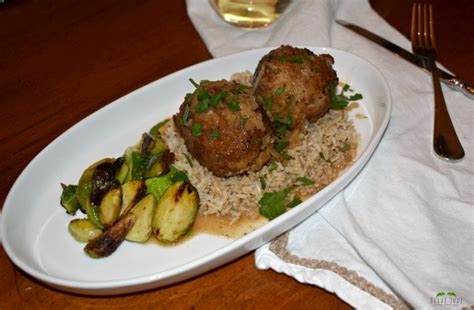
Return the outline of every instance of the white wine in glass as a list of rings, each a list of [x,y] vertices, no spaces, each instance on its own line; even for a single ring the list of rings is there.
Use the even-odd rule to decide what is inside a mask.
[[[292,0],[210,0],[211,3],[222,18],[229,23],[236,26],[248,28],[259,28],[268,26],[277,20],[285,10],[291,1]]]

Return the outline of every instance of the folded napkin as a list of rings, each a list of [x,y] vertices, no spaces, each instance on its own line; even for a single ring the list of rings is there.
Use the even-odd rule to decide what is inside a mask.
[[[468,307],[474,303],[473,225],[474,221],[473,195],[474,181],[474,104],[462,94],[443,86],[444,95],[455,126],[467,156],[461,162],[449,163],[437,158],[432,149],[432,140],[434,105],[431,76],[369,41],[334,23],[335,18],[352,22],[373,31],[406,49],[410,49],[409,41],[388,24],[372,10],[368,2],[363,0],[295,0],[277,23],[265,29],[253,30],[240,29],[223,22],[207,1],[187,0],[188,15],[212,54],[216,57],[249,49],[284,44],[316,46],[327,46],[347,51],[365,58],[381,71],[390,86],[393,103],[391,121],[383,138],[370,161],[353,182],[315,214],[289,232],[257,250],[255,256],[257,267],[287,274],[301,282],[316,285],[334,293],[354,307],[368,309],[399,308]]]

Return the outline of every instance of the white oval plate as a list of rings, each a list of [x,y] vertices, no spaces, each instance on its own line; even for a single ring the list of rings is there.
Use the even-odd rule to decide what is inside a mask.
[[[307,47],[318,54],[327,52],[335,58],[335,68],[341,81],[349,83],[354,90],[363,94],[359,108],[350,112],[362,139],[356,162],[327,187],[303,203],[253,232],[237,240],[232,240],[208,234],[200,234],[185,242],[174,247],[162,247],[151,244],[124,242],[112,256],[104,259],[92,259],[82,252],[84,245],[73,240],[66,229],[71,217],[59,206],[60,182],[75,184],[84,169],[92,163],[104,157],[120,156],[127,146],[135,144],[142,133],[159,121],[176,113],[186,93],[194,90],[188,78],[213,80],[230,78],[232,73],[248,70],[253,71],[261,57],[268,52],[269,48],[250,51],[204,62],[174,73],[139,89],[117,100],[86,118],[68,130],[37,155],[17,179],[4,204],[1,224],[3,244],[7,254],[16,265],[32,276],[50,285],[64,290],[95,295],[120,294],[153,288],[177,282],[202,273],[225,263],[259,247],[300,222],[317,210],[350,182],[366,163],[380,140],[389,121],[391,106],[389,89],[381,73],[365,60],[346,52],[327,48]],[[367,118],[363,120],[354,116],[362,112]]]

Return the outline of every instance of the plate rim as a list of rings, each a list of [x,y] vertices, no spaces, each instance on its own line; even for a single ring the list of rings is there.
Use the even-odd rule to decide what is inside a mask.
[[[14,198],[20,184],[37,162],[47,155],[48,151],[59,143],[69,134],[82,126],[98,114],[106,113],[120,102],[132,96],[143,92],[159,83],[171,79],[185,71],[198,69],[211,63],[241,56],[268,52],[279,46],[252,49],[216,58],[212,58],[181,69],[159,78],[128,93],[116,99],[78,121],[64,131],[35,155],[18,176],[9,190],[1,210],[0,224],[2,240],[0,241],[9,259],[17,266],[25,272],[37,279],[54,287],[69,291],[88,293],[92,295],[102,295],[101,291],[125,290],[126,293],[161,286],[159,283],[165,279],[195,270],[204,264],[237,250],[254,239],[256,235],[262,235],[294,217],[300,213],[299,209],[295,208],[288,211],[283,215],[271,221],[272,225],[266,224],[245,236],[234,240],[213,252],[181,265],[162,271],[140,276],[114,280],[92,281],[70,280],[47,274],[46,271],[33,268],[14,252],[8,243],[8,234],[5,223],[8,218],[9,210],[14,207],[11,202]],[[376,131],[372,131],[370,141],[362,152],[358,156],[357,160],[338,177],[327,186],[320,191],[303,202],[305,210],[310,208],[314,200],[334,189],[336,181],[345,183],[324,201],[321,206],[325,204],[346,187],[365,166],[375,150],[387,128],[389,123],[392,109],[392,100],[389,86],[382,72],[373,64],[361,56],[344,50],[326,47],[299,45],[293,46],[331,53],[332,51],[357,58],[376,71],[384,87],[383,91],[386,96],[385,111],[381,125]],[[194,274],[183,277],[179,280],[166,283],[162,285],[175,283],[202,273],[198,271]],[[300,222],[318,210],[314,208],[300,221]],[[206,271],[215,268],[224,263],[216,263]],[[247,253],[262,245],[261,244],[245,251]],[[226,261],[241,257],[242,253]],[[140,290],[140,286],[148,286]],[[346,178],[339,177],[346,174]]]

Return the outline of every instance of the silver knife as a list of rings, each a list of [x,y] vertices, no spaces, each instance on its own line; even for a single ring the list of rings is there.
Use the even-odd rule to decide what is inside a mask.
[[[345,21],[340,20],[336,20],[337,23],[376,43],[409,62],[428,72],[431,68],[428,62],[425,63],[422,57],[419,57],[408,51],[383,38],[363,28]],[[469,98],[474,100],[474,86],[438,68],[438,73],[441,80],[451,88],[460,91]]]

